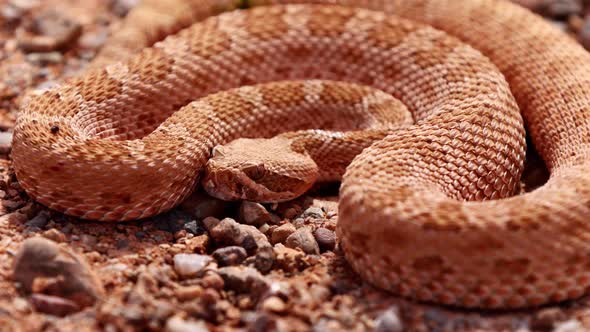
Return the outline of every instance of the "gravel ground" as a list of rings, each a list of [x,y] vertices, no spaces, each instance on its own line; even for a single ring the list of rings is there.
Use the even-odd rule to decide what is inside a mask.
[[[197,192],[178,208],[164,215],[134,223],[106,224],[85,222],[48,210],[29,199],[16,181],[9,158],[11,134],[17,111],[29,92],[50,87],[82,70],[126,13],[139,0],[0,0],[0,331],[7,331],[235,331],[522,331],[590,331],[590,298],[539,309],[514,312],[477,312],[417,304],[391,296],[368,285],[352,273],[336,243],[337,199],[334,188],[318,188],[314,194],[285,204],[224,203]],[[590,19],[584,19],[590,11],[590,0],[517,0],[545,16],[590,48]],[[522,189],[529,190],[546,180],[547,174],[531,150]]]

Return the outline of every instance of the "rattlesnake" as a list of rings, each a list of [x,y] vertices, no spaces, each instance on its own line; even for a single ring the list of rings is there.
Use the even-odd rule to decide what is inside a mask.
[[[377,141],[353,160],[342,179],[337,230],[343,251],[354,270],[374,285],[417,300],[464,307],[517,308],[576,298],[586,293],[590,283],[590,225],[590,192],[589,161],[590,55],[561,32],[525,9],[500,0],[255,0],[251,1],[215,0],[153,0],[137,8],[92,65],[94,69],[60,87],[34,96],[21,110],[15,130],[12,156],[17,177],[30,196],[51,208],[88,219],[111,221],[143,218],[172,208],[190,193],[214,146],[241,136],[269,136],[310,123],[311,107],[290,107],[316,101],[328,108],[341,107],[340,98],[356,103],[350,110],[388,104],[400,111],[398,120],[367,118],[350,126],[354,129],[376,130]],[[525,142],[522,115],[534,144],[552,174],[547,183],[531,193],[514,196],[523,165]],[[224,13],[194,25],[120,63],[105,66],[198,20],[238,7],[274,4],[278,5]],[[416,125],[408,124],[398,100],[411,112]],[[365,98],[380,93],[354,83],[382,90],[394,97]],[[318,79],[322,81],[266,83],[286,79]],[[337,116],[329,129],[341,129],[337,123],[348,117]],[[340,144],[342,136],[335,135],[326,144]],[[176,112],[192,100],[207,95]]]

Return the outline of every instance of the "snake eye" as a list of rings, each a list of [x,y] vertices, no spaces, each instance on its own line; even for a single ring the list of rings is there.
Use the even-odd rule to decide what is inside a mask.
[[[243,168],[243,172],[251,179],[255,181],[260,179],[264,177],[265,176],[267,172],[264,166],[264,164],[254,164],[246,166]]]

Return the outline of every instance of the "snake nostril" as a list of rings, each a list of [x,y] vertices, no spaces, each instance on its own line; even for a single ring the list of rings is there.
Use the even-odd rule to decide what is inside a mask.
[[[217,157],[221,157],[225,156],[225,148],[222,146],[218,146],[220,145],[213,147],[211,150],[211,156],[212,158]]]

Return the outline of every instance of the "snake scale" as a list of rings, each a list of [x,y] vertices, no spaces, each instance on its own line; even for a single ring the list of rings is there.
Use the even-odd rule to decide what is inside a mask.
[[[194,189],[215,147],[241,137],[270,137],[281,134],[276,140],[290,142],[289,135],[299,136],[299,143],[288,146],[294,154],[313,159],[319,168],[311,179],[342,179],[337,230],[346,259],[364,279],[381,288],[416,300],[469,308],[521,308],[577,298],[587,293],[590,286],[590,55],[567,36],[529,11],[503,0],[164,0],[147,0],[133,10],[85,74],[51,90],[36,94],[23,106],[15,128],[12,155],[17,178],[30,196],[51,208],[87,219],[107,221],[129,220],[151,216],[174,207]],[[307,188],[300,177],[312,172],[305,162],[292,166],[250,164],[241,177],[280,191],[291,185]],[[551,174],[546,184],[531,193],[516,195],[525,155],[525,126]],[[232,176],[212,174],[204,184],[214,190],[234,189],[249,197],[248,189],[219,184]],[[275,175],[273,167],[291,168],[295,176]],[[262,158],[271,157],[276,149],[262,149]],[[228,157],[222,146],[219,155]]]

